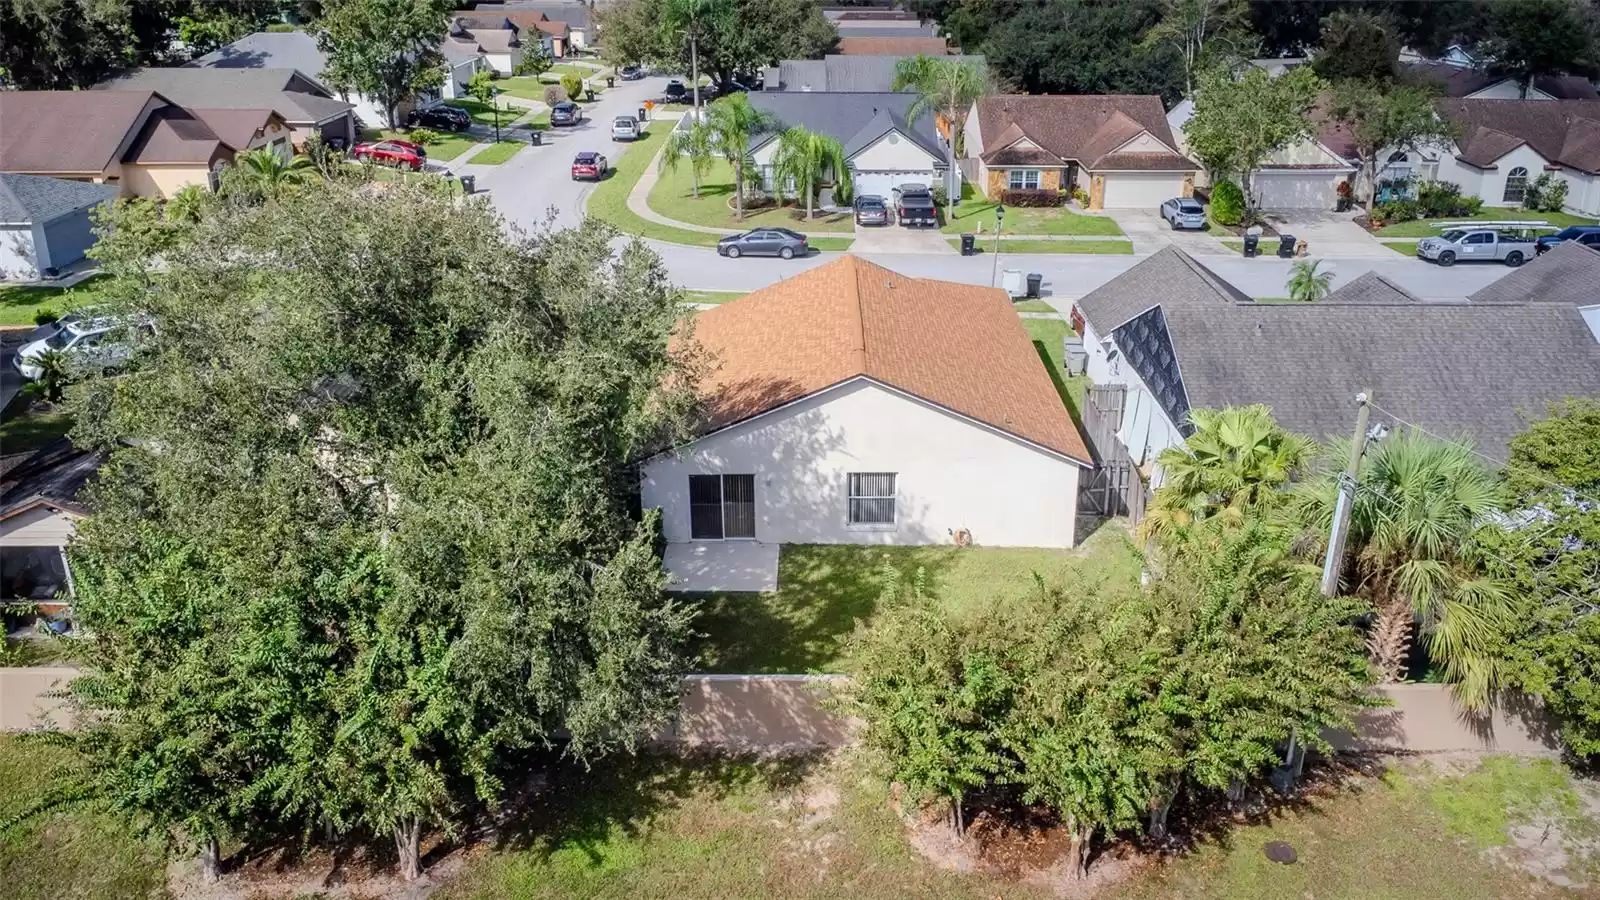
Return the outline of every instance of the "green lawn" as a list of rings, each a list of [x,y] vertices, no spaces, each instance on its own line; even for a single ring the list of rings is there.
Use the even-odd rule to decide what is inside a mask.
[[[920,568],[927,578],[928,588],[941,604],[958,611],[976,611],[1032,590],[1034,572],[1049,580],[1070,576],[1136,585],[1140,564],[1125,531],[1114,525],[1105,525],[1074,550],[942,546],[886,547],[840,545],[784,545],[780,555],[778,591],[770,593],[738,593],[700,597],[697,629],[706,635],[697,648],[703,671],[727,673],[802,673],[812,670],[849,671],[840,643],[858,620],[872,617],[883,583],[882,565],[889,562],[909,578]]]
[[[1014,308],[1020,312],[1027,312],[1054,313],[1057,311],[1049,303],[1043,300],[1023,300],[1014,303]]]
[[[428,158],[437,161],[447,161],[455,159],[477,142],[475,138],[462,134],[439,132],[440,136],[424,145]],[[391,139],[411,141],[410,131],[399,129],[363,129],[361,136],[362,141],[373,141]]]
[[[0,452],[7,454],[22,452],[34,449],[64,435],[71,429],[73,422],[70,416],[65,413],[29,413],[11,417],[0,423]]]
[[[683,290],[684,303],[711,304],[719,304],[726,303],[744,296],[746,292],[728,291]]]
[[[1134,249],[1131,241],[1108,240],[1074,241],[1013,239],[999,241],[1001,254],[1098,254],[1131,255]],[[977,249],[982,253],[993,252],[996,243],[991,239],[977,241]],[[960,249],[960,238],[955,238],[948,241],[953,248]]]
[[[118,900],[165,897],[164,847],[160,841],[137,838],[125,823],[103,815],[72,810],[29,821],[0,838],[0,892],[8,900]],[[0,821],[20,812],[43,795],[48,780],[57,767],[73,762],[70,751],[25,741],[13,735],[0,735]]]
[[[1001,233],[1008,235],[1084,235],[1115,236],[1124,234],[1116,222],[1108,217],[1075,213],[1063,208],[1025,208],[1007,207]],[[963,199],[941,229],[947,233],[980,232],[993,237],[997,202],[978,195],[971,184],[963,186]]]
[[[588,214],[611,224],[622,232],[656,240],[695,246],[714,247],[721,236],[668,226],[645,220],[634,214],[627,206],[627,196],[648,166],[652,165],[656,153],[664,142],[673,123],[655,122],[649,125],[643,137],[626,145],[617,158],[612,159],[613,174],[594,188],[588,199]],[[810,245],[819,250],[846,250],[854,238],[836,237],[817,237],[810,240]]]
[[[1072,333],[1070,325],[1062,319],[1040,319],[1028,318],[1021,321],[1030,336],[1063,402],[1080,428],[1082,424],[1081,416],[1082,402],[1090,380],[1084,375],[1073,376],[1066,373],[1063,342],[1065,337]]]
[[[94,304],[98,299],[98,291],[94,283],[99,275],[80,282],[77,286],[65,289],[53,286],[0,286],[0,326],[10,326],[33,325],[35,313],[42,309],[50,309],[61,315],[74,308]]]
[[[480,151],[466,160],[467,164],[490,165],[499,165],[508,161],[529,144],[525,141],[507,139],[499,142],[490,144]]]
[[[1559,212],[1548,213],[1536,212],[1521,209],[1485,208],[1475,216],[1415,220],[1388,225],[1374,232],[1380,237],[1423,237],[1438,234],[1440,230],[1434,226],[1439,223],[1459,221],[1485,221],[1542,220],[1553,226],[1564,227],[1572,225],[1595,225],[1597,220]]]
[[[471,99],[453,99],[445,102],[449,105],[462,109],[467,112],[474,123],[493,128],[496,120],[496,108],[491,104],[487,104]],[[500,104],[498,114],[500,127],[504,129],[525,112],[524,108]]]
[[[818,214],[812,221],[805,221],[803,208],[775,207],[747,213],[743,222],[736,220],[730,206],[734,183],[733,168],[727,161],[718,159],[701,182],[698,200],[693,195],[692,172],[685,161],[674,170],[663,170],[658,181],[649,194],[649,204],[656,212],[679,221],[705,226],[738,229],[761,227],[786,227],[805,232],[850,233],[855,228],[850,212],[827,215]]]

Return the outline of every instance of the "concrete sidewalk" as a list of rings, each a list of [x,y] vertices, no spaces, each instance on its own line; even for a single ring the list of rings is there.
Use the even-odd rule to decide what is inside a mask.
[[[743,230],[699,225],[676,220],[656,212],[649,206],[648,199],[650,192],[659,181],[661,162],[666,149],[664,145],[657,153],[630,191],[627,200],[628,209],[641,218],[658,224],[683,230],[716,235],[742,234]],[[676,127],[681,114],[669,113],[650,120],[649,127]]]

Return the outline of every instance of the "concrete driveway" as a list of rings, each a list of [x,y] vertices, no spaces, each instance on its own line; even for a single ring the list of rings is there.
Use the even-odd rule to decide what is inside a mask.
[[[1336,213],[1318,210],[1283,210],[1279,211],[1264,211],[1263,215],[1279,234],[1289,234],[1308,242],[1308,255],[1323,258],[1380,258],[1396,255],[1379,242],[1368,232],[1353,221],[1355,213]]]
[[[959,253],[948,243],[948,237],[935,228],[912,228],[895,225],[879,226],[863,226],[857,225],[855,229],[855,240],[850,252],[861,254],[872,253],[910,254],[940,254],[953,255]]]
[[[1153,253],[1167,246],[1176,246],[1193,256],[1211,256],[1228,255],[1234,252],[1203,232],[1175,230],[1154,210],[1136,209],[1108,210],[1105,214],[1118,224],[1133,241],[1135,254],[1146,254]]]

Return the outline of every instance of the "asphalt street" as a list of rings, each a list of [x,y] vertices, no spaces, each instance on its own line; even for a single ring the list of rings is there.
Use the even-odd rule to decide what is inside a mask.
[[[530,233],[548,223],[560,228],[578,224],[593,183],[571,181],[569,168],[574,153],[593,149],[614,160],[627,148],[610,140],[610,122],[616,115],[635,114],[646,99],[660,97],[668,78],[656,75],[636,82],[621,82],[585,108],[586,120],[577,127],[545,130],[545,146],[527,148],[506,164],[480,175],[478,183],[509,223]],[[839,254],[827,253],[790,261],[761,258],[726,259],[707,248],[650,242],[659,251],[672,278],[685,289],[747,291],[764,287],[828,261]],[[1334,273],[1335,286],[1373,270],[1425,300],[1457,300],[1502,277],[1510,269],[1498,264],[1461,264],[1449,269],[1381,250],[1382,257],[1326,259],[1324,268]],[[1125,255],[1001,254],[998,268],[1042,274],[1045,298],[1065,302],[1082,296],[1134,265],[1141,257]],[[972,257],[944,254],[863,254],[866,258],[906,275],[988,285],[997,266],[988,253]],[[1251,297],[1284,297],[1292,260],[1207,256],[1203,263]]]

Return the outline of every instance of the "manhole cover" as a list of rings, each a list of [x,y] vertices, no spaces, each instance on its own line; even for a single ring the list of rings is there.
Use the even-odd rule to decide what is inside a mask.
[[[1297,860],[1297,853],[1291,845],[1282,841],[1273,841],[1267,843],[1264,848],[1265,855],[1269,860],[1281,864],[1294,864]]]

